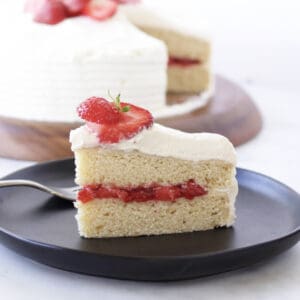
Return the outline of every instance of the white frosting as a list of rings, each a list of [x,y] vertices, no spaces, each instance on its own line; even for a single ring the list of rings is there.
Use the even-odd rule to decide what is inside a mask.
[[[136,150],[146,154],[177,158],[179,159],[196,161],[201,160],[208,160],[213,159],[226,161],[235,165],[236,163],[236,155],[234,147],[227,138],[221,135],[209,133],[186,133],[173,129],[168,128],[158,124],[154,124],[151,128],[142,131],[131,139],[122,141],[116,144],[104,144],[100,142],[96,134],[91,132],[85,125],[71,131],[70,136],[70,141],[72,145],[72,151],[84,148],[101,147],[106,149],[128,151]]]
[[[218,189],[218,191],[225,192],[227,195],[229,199],[229,217],[226,224],[224,225],[229,226],[233,225],[234,222],[236,217],[235,208],[236,197],[238,193],[238,183],[235,177],[233,177],[232,180],[232,184],[230,187],[223,189]]]

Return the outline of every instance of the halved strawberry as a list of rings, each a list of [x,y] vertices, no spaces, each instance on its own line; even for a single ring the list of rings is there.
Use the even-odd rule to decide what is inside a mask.
[[[77,108],[77,112],[80,117],[86,121],[98,124],[112,124],[118,122],[120,117],[120,113],[114,103],[110,102],[103,98],[96,97],[92,97],[80,104],[81,105]]]
[[[149,128],[153,123],[153,118],[150,112],[144,109],[128,103],[121,103],[121,108],[129,107],[129,111],[120,113],[120,118],[118,122],[112,125],[108,124],[103,124],[98,127],[98,135],[101,143],[117,143],[122,140],[131,138],[145,128]]]
[[[101,143],[117,143],[121,140],[131,138],[145,128],[150,127],[153,123],[153,118],[150,112],[144,109],[128,103],[121,102],[119,93],[115,99],[109,94],[113,101],[114,102],[108,102],[105,98],[92,97],[83,102],[77,109],[78,115],[83,119],[87,121],[86,126],[93,132],[97,133]]]
[[[91,0],[61,0],[61,1],[64,5],[68,16],[75,16],[80,15],[83,10],[85,7],[90,1]]]
[[[64,5],[58,0],[31,0],[26,2],[25,7],[25,11],[33,14],[33,17],[34,21],[41,23],[48,24],[52,24],[50,25],[56,24],[60,22],[66,18],[66,13]]]
[[[109,0],[92,0],[85,6],[83,10],[83,14],[91,17],[98,20],[104,20],[109,18],[115,14],[118,6],[116,2]]]

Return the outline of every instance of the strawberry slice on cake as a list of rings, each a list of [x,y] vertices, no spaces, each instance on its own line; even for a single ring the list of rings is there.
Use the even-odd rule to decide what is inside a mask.
[[[119,95],[112,102],[96,97],[89,98],[78,107],[77,112],[86,124],[72,131],[70,135],[70,139],[75,156],[76,170],[76,182],[81,186],[76,203],[77,211],[76,217],[80,235],[84,237],[116,237],[178,233],[212,229],[217,227],[233,225],[235,217],[234,203],[237,193],[237,183],[235,176],[236,157],[234,147],[225,137],[215,134],[204,133],[190,134],[167,128],[154,123],[150,112],[129,103],[122,103]]]
[[[87,121],[87,127],[98,134],[99,139],[104,143],[117,143],[121,140],[131,138],[143,129],[151,126],[153,122],[153,116],[146,110],[131,104],[120,102],[120,96],[119,94],[114,102],[109,102],[103,98],[92,97],[88,99],[78,107],[77,111],[79,116],[83,119]]]

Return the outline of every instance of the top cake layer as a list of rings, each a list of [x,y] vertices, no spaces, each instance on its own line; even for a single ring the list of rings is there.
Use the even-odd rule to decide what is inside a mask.
[[[91,131],[86,125],[71,131],[70,138],[76,159],[76,182],[81,185],[94,184],[112,184],[118,186],[137,186],[151,183],[168,184],[178,184],[192,179],[203,186],[211,188],[226,188],[234,184],[236,157],[234,148],[227,138],[217,134],[203,133],[186,133],[159,125],[154,123],[150,128],[143,130],[132,138],[123,140],[117,143],[101,143],[97,134]]]
[[[198,59],[202,64],[209,63],[211,51],[210,40],[207,34],[204,30],[199,31],[199,26],[188,26],[182,22],[184,20],[178,20],[178,23],[159,14],[159,12],[155,12],[144,4],[140,4],[138,5],[128,5],[122,6],[122,10],[131,22],[147,33],[164,41],[168,48],[169,56],[174,57],[181,58]]]

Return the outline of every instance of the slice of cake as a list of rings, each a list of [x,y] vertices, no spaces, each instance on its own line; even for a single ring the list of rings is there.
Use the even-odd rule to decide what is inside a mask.
[[[235,217],[234,203],[237,192],[237,183],[235,177],[236,154],[232,145],[224,136],[208,133],[190,134],[167,128],[154,123],[151,113],[146,110],[127,103],[121,103],[119,96],[114,103],[101,98],[93,97],[82,103],[77,110],[79,114],[87,123],[71,132],[70,139],[75,156],[76,170],[76,182],[81,186],[76,203],[79,232],[82,237],[115,237],[164,234],[197,231],[232,225]]]
[[[126,5],[121,8],[126,14],[129,20],[140,29],[148,34],[161,40],[165,43],[168,49],[169,60],[168,63],[168,91],[173,92],[177,92],[198,93],[207,90],[211,88],[211,79],[210,62],[211,48],[209,40],[203,33],[193,29],[185,27],[180,21],[177,25],[174,21],[169,20],[148,8],[142,4],[136,5]]]

